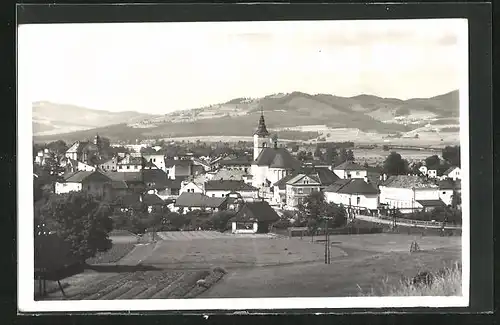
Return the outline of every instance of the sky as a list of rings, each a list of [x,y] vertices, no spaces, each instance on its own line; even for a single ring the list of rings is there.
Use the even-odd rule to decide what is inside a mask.
[[[111,111],[136,111],[154,114],[164,114],[175,110],[197,108],[242,97],[260,97],[272,94],[299,91],[313,94],[324,93],[347,97],[365,94],[404,99],[439,95],[459,88],[461,83],[459,74],[467,28],[466,20],[427,20],[332,21],[298,22],[139,23],[20,25],[18,32],[18,69],[25,74],[19,74],[19,86],[30,101],[49,101]]]

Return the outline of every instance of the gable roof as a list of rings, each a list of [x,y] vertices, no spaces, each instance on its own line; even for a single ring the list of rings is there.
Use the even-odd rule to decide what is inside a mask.
[[[416,200],[416,202],[417,202],[424,207],[443,207],[447,205],[441,200]]]
[[[106,175],[98,171],[78,171],[76,172],[71,174],[66,177],[65,178],[65,182],[74,183],[79,183],[90,179],[106,181],[111,181],[111,179]]]
[[[425,178],[414,175],[393,175],[395,176],[390,176],[387,180],[381,183],[380,186],[390,187],[397,188],[415,188],[419,189],[428,188],[437,188],[438,186],[433,183]]]
[[[320,181],[323,186],[328,186],[332,184],[340,179],[334,172],[327,168],[321,167],[316,167],[314,169],[318,176]]]
[[[366,168],[352,161],[345,161],[345,162],[335,167],[334,166],[334,170],[366,170]]]
[[[254,163],[259,166],[268,166],[272,168],[293,169],[300,169],[301,163],[294,157],[290,154],[286,148],[264,148],[256,159]]]
[[[223,166],[238,165],[251,165],[253,159],[247,156],[242,156],[244,157],[240,157],[233,159],[223,159],[219,161],[219,165]]]
[[[193,164],[192,160],[190,159],[166,159],[165,162],[165,166],[168,167],[179,166],[186,167]]]
[[[341,179],[336,182],[325,189],[325,192],[330,192],[346,194],[378,194],[379,192],[377,188],[371,184],[366,182],[362,179],[358,179],[354,178],[355,179]]]
[[[273,222],[279,220],[279,216],[275,210],[268,203],[264,201],[260,201],[258,202],[250,202],[244,203],[243,207],[239,210],[235,217],[230,220],[234,221],[261,221]]]
[[[307,177],[320,184],[321,184],[320,180],[318,175],[314,173],[299,173],[289,180],[286,184],[288,185],[292,185],[298,182],[304,178]],[[315,185],[313,184],[312,184],[310,185]]]
[[[142,179],[145,184],[150,184],[149,187],[152,188],[166,188],[169,183],[168,175],[162,170],[160,169],[144,169],[140,172],[142,175]]]
[[[460,168],[456,166],[452,166],[450,167],[442,173],[445,175],[448,175],[456,169],[458,168],[458,169]]]
[[[258,189],[242,181],[234,180],[210,180],[205,183],[205,189],[206,191],[215,190],[219,190],[240,191],[257,191]]]
[[[294,172],[289,174],[279,180],[275,183],[274,182],[274,186],[276,186],[280,189],[285,189],[286,187],[286,183],[293,178],[299,174],[299,172],[297,171]]]
[[[437,165],[433,165],[428,167],[427,170],[436,170],[438,176],[442,176],[446,174],[446,172],[450,167],[449,165],[445,164],[441,164]]]
[[[457,189],[457,183],[450,179],[447,179],[439,181],[438,186],[439,184],[439,189],[444,190],[452,190]]]
[[[136,182],[143,182],[143,179],[142,174],[139,170],[139,172],[107,172],[105,173],[108,177],[114,181]]]
[[[211,208],[217,208],[221,206],[226,200],[226,198],[209,197],[200,193],[188,193],[183,193],[176,199],[175,206],[180,207],[198,207],[202,208],[206,207]]]

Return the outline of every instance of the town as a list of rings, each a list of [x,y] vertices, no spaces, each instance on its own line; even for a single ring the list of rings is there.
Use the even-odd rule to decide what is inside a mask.
[[[72,237],[68,249],[77,261],[90,260],[118,264],[140,248],[155,245],[159,241],[184,237],[188,239],[239,236],[243,238],[288,238],[292,240],[312,235],[312,241],[326,235],[328,245],[332,235],[368,234],[382,238],[386,232],[407,236],[415,233],[443,238],[461,234],[461,175],[459,146],[446,146],[442,151],[421,160],[409,160],[387,147],[387,159],[377,164],[369,164],[364,157],[354,157],[354,143],[319,143],[305,147],[300,143],[281,143],[277,133],[273,133],[266,125],[265,114],[261,112],[251,143],[240,142],[235,146],[217,144],[155,141],[148,144],[125,145],[113,144],[103,135],[69,144],[59,141],[46,144],[34,143],[34,173],[35,239],[49,246],[47,238]],[[39,280],[38,296],[47,296],[47,270],[57,264],[63,268],[72,263],[65,261],[68,253],[43,252],[39,243],[35,260]],[[137,259],[157,266],[166,262],[150,252]],[[69,215],[96,213],[95,220],[84,220],[78,227]],[[83,294],[79,292],[75,295],[81,299],[112,299],[109,295]],[[315,261],[321,260],[321,245],[315,246]],[[325,263],[331,263],[331,247],[325,250]],[[411,237],[411,251],[423,245]],[[67,296],[59,280],[55,291]],[[135,239],[125,244],[116,239],[121,237]],[[218,252],[217,260],[223,260],[225,248]],[[312,257],[303,255],[296,258],[305,262]],[[225,261],[224,266],[231,268],[231,261]]]

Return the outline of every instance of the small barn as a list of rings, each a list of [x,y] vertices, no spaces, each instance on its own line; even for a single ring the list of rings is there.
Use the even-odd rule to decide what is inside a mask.
[[[259,233],[268,233],[271,224],[279,220],[279,216],[273,208],[265,201],[261,201],[259,202],[250,202],[244,203],[235,216],[230,220],[231,224],[232,233],[244,233],[248,234]]]

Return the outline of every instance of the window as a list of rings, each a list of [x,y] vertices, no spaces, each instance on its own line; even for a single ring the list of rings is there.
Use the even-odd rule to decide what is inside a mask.
[[[298,188],[298,194],[303,194],[303,188]]]
[[[359,207],[360,203],[360,199],[361,199],[358,195],[357,200],[357,204]]]
[[[445,190],[444,192],[443,190],[442,194],[446,194]]]
[[[130,167],[131,166],[127,165],[127,169],[130,169]]]
[[[212,197],[215,197],[215,194],[212,194]]]
[[[153,162],[156,162],[156,158],[155,159],[154,157]]]

